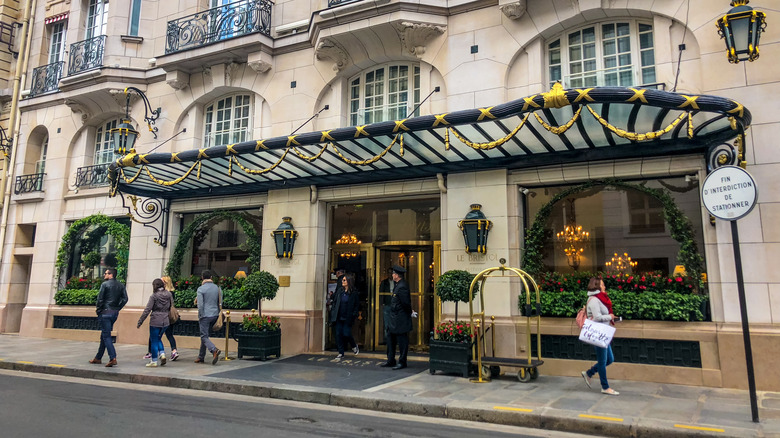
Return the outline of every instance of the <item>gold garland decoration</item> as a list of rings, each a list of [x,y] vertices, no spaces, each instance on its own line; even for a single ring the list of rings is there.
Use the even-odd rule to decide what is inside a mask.
[[[548,131],[556,135],[560,135],[566,132],[576,121],[579,117],[582,109],[582,107],[579,107],[570,120],[566,124],[558,126],[553,126],[544,121],[536,112],[533,113],[539,123]]]
[[[503,138],[486,143],[475,143],[468,140],[464,137],[453,127],[447,127],[447,132],[451,131],[454,136],[464,144],[474,149],[483,150],[489,150],[502,145],[514,136],[525,124],[531,113],[526,113],[524,117],[515,129],[513,130]],[[445,148],[449,150],[449,137],[445,135]]]
[[[245,172],[251,174],[256,174],[254,175],[263,174],[269,172],[278,166],[283,161],[290,149],[291,148],[286,148],[284,152],[276,163],[267,168],[258,170],[254,169],[250,169],[246,167],[241,164],[236,156],[231,156],[231,162],[234,161],[236,165],[240,168]]]
[[[142,166],[142,167],[138,169],[138,171],[134,177],[128,179],[125,175],[125,173],[124,168],[119,168],[120,174],[121,172],[122,177],[127,184],[130,184],[134,182],[141,174],[143,170],[144,166]]]
[[[316,155],[312,156],[307,156],[298,151],[298,149],[293,147],[292,149],[295,154],[302,159],[306,160],[310,162],[311,162],[319,158],[327,148],[327,144],[325,144],[320,151]]]
[[[187,178],[196,167],[198,168],[197,175],[198,180],[200,177],[201,161],[199,160],[194,163],[186,173],[180,177],[174,180],[168,181],[158,179],[152,175],[151,171],[149,170],[148,166],[143,166],[143,168],[146,172],[152,181],[160,185],[167,186],[171,186],[177,184]]]
[[[392,147],[400,138],[401,143],[402,145],[403,139],[402,134],[397,134],[394,138],[390,145],[386,148],[379,154],[371,158],[366,160],[358,161],[352,160],[346,157],[341,153],[333,142],[329,143],[339,157],[344,161],[349,164],[356,165],[364,165],[371,164],[377,161],[383,157]]]
[[[651,140],[660,137],[660,136],[669,132],[677,125],[688,116],[689,112],[684,112],[667,126],[661,130],[644,133],[629,132],[618,128],[612,125],[593,110],[590,105],[586,105],[593,117],[606,128],[620,137],[635,141],[640,141]]]

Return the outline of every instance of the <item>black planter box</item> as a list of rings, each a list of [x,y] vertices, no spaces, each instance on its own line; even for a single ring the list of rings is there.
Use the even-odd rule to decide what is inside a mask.
[[[447,373],[457,373],[464,377],[468,377],[469,373],[477,369],[471,364],[472,354],[472,343],[466,343],[446,342],[432,339],[430,340],[429,361],[429,370],[432,375],[437,371],[441,371]]]
[[[281,347],[281,329],[274,332],[250,332],[239,330],[234,337],[238,343],[238,350],[237,354],[239,359],[245,356],[257,357],[262,360],[266,360],[270,356],[280,357]]]

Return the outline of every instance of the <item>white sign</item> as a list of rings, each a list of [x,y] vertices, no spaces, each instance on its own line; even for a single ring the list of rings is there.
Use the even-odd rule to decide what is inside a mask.
[[[718,168],[707,176],[702,185],[702,200],[707,211],[716,218],[733,221],[745,216],[754,208],[757,198],[757,187],[755,181],[749,173],[740,167],[734,166],[724,166]]]

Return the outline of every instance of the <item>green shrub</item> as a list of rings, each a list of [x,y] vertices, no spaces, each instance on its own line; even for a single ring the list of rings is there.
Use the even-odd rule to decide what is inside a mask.
[[[260,305],[262,300],[273,300],[278,292],[279,284],[275,276],[267,271],[253,271],[244,281],[240,290],[247,303],[258,303],[258,314],[262,315]]]
[[[223,289],[223,309],[251,309],[254,305],[246,301],[240,289],[234,289]],[[175,291],[174,293],[175,297],[174,304],[177,308],[197,308],[194,301],[197,295],[196,289],[187,289],[189,290]]]
[[[192,289],[180,290],[177,289],[174,293],[174,304],[176,308],[192,308],[196,307],[194,302],[196,297],[196,289]]]
[[[675,292],[647,292],[637,293],[613,289],[607,292],[612,301],[614,314],[628,320],[699,321],[705,320],[702,308],[709,298],[703,295],[697,295]],[[575,317],[577,312],[587,302],[587,294],[583,291],[572,292],[564,290],[559,292],[540,291],[541,317]],[[525,316],[525,293],[520,293],[519,298],[519,306],[521,311]],[[535,301],[532,295],[532,303]]]
[[[95,306],[97,302],[97,297],[100,290],[90,289],[66,289],[57,292],[54,297],[55,304],[60,305],[68,305]]]

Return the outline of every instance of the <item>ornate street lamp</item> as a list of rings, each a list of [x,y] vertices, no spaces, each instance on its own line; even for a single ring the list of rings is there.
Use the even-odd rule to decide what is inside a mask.
[[[155,139],[157,139],[157,134],[158,128],[154,124],[160,115],[161,108],[153,109],[146,95],[140,89],[133,87],[128,87],[123,90],[126,96],[126,113],[125,117],[117,127],[109,131],[114,147],[116,153],[122,155],[135,152],[134,148],[139,132],[135,130],[131,124],[131,120],[129,115],[130,99],[129,91],[133,91],[139,95],[144,103],[144,108],[145,114],[144,119]]]
[[[0,149],[5,156],[7,156],[10,154],[12,146],[12,140],[7,135],[5,130],[0,126]]]
[[[298,234],[291,223],[291,217],[283,217],[283,221],[271,234],[274,240],[276,249],[276,258],[292,258],[294,246]]]
[[[718,33],[725,40],[729,62],[735,64],[746,60],[751,62],[759,57],[759,41],[761,32],[766,30],[766,14],[747,6],[750,0],[734,0],[730,4],[732,8],[728,13],[717,21]]]
[[[463,220],[459,221],[458,226],[462,231],[466,247],[465,249],[467,253],[475,252],[485,254],[487,249],[487,244],[488,234],[492,226],[492,222],[488,220],[481,210],[481,204],[473,204],[470,206],[471,210],[467,214]]]

